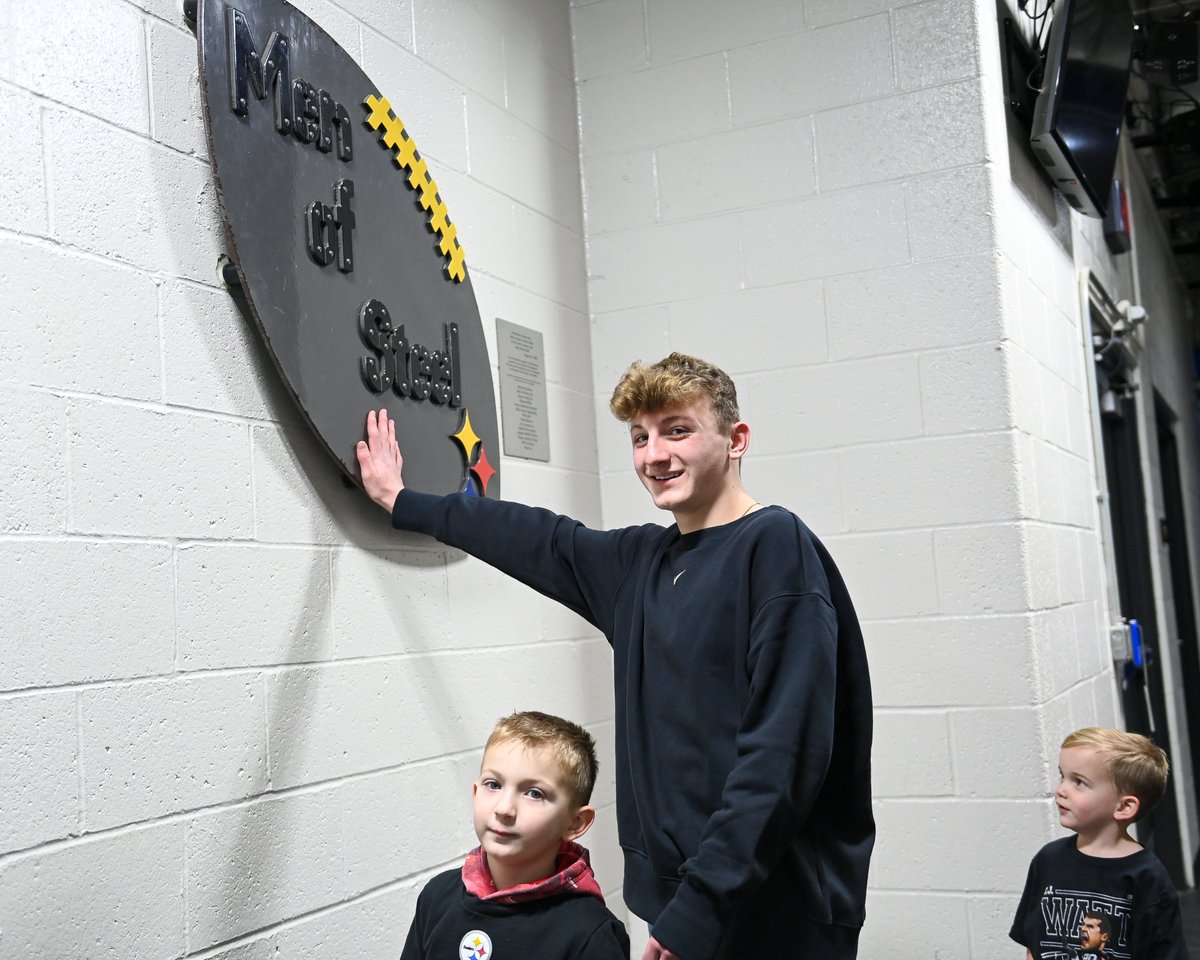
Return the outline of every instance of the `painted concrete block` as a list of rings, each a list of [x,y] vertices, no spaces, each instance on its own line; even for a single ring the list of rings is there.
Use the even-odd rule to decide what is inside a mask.
[[[859,944],[860,954],[865,957],[881,956],[946,957],[969,957],[968,942],[969,932],[966,906],[963,896],[869,890],[866,910],[872,920],[864,925]],[[988,956],[1000,956],[1003,952],[998,950]]]
[[[855,274],[829,279],[825,286],[831,358],[848,358],[924,349],[947,348],[974,343],[999,341],[1001,330],[999,322],[999,286],[991,257],[973,256],[862,272],[856,268],[870,266],[857,260]],[[884,261],[883,250],[877,260]]]
[[[1012,426],[1005,348],[998,341],[922,354],[919,361],[923,428],[926,434],[947,434],[1001,430]]]
[[[984,162],[985,156],[980,84],[971,80],[825,111],[816,115],[815,128],[818,179],[823,189],[836,189]]]
[[[480,7],[494,22],[503,27],[506,41],[506,63],[511,67],[513,60],[512,51],[524,49],[524,43],[536,52],[537,56],[563,77],[573,78],[573,57],[570,6],[553,0],[537,0],[516,4],[502,0],[498,3],[480,3]],[[520,44],[515,47],[508,42],[513,34],[519,34]]]
[[[362,61],[361,25],[355,16],[338,6],[331,0],[297,0],[296,5],[318,24],[357,62]]]
[[[393,960],[402,952],[418,889],[414,884],[407,884],[403,887],[366,897],[284,928],[269,938],[273,950],[268,960]]]
[[[733,50],[728,54],[730,91],[734,121],[739,126],[782,117],[799,116],[840,105],[876,99],[894,91],[891,39],[888,17],[882,16],[859,22],[800,32]]]
[[[715,0],[662,0],[647,6],[649,29],[651,61],[656,64],[679,60],[719,51],[726,51],[802,31],[804,27],[802,6],[789,0],[768,0],[750,5],[734,5]]]
[[[1036,572],[1030,569],[1026,543],[1027,525],[1004,523],[942,529],[933,532],[940,606],[944,613],[969,615],[1022,612],[1028,609]]]
[[[934,705],[955,706],[1007,705],[1030,702],[1033,695],[1034,677],[1030,618],[1020,615],[982,617],[978,616],[912,620],[873,621],[864,624],[864,633],[872,675],[873,698],[877,707]],[[927,669],[929,663],[937,663],[937,670]]]
[[[124,266],[74,254],[64,248],[6,239],[0,241],[0,255],[7,267],[0,279],[0,302],[4,302],[9,319],[5,326],[4,365],[6,381],[135,399],[159,400],[162,394],[157,292],[153,279]],[[87,297],[69,296],[62,281],[67,275]],[[104,336],[97,336],[97,317],[103,317]],[[46,395],[40,402],[50,404],[53,399]]]
[[[604,75],[630,73],[646,67],[649,62],[644,5],[640,0],[604,0],[600,2],[571,6],[570,14],[575,76],[580,81],[587,81]]]
[[[782,505],[800,516],[809,527],[822,537],[832,536],[844,529],[840,480],[837,459],[823,453],[774,456],[752,455],[743,461],[743,481],[747,490],[762,503]]]
[[[65,437],[65,415],[68,405],[62,398],[46,393],[0,387],[0,433],[5,439],[0,454],[0,529],[7,533],[38,534],[61,534],[65,528],[70,507]]]
[[[724,216],[682,223],[662,224],[593,237],[590,241],[588,255],[589,293],[593,310],[600,313],[691,297],[739,290],[742,278],[739,250],[739,224],[737,215]]]
[[[183,825],[159,824],[132,831],[45,848],[28,857],[10,860],[0,867],[0,915],[3,919],[4,956],[29,960],[83,960],[94,957],[179,957],[185,952],[183,881],[184,873]]]
[[[416,55],[453,79],[456,83],[497,103],[504,102],[504,50],[501,32],[474,5],[462,0],[413,0],[414,44]]]
[[[1038,612],[1033,618],[1034,627],[1032,652],[1037,672],[1037,692],[1040,699],[1048,700],[1061,694],[1080,681],[1084,675],[1081,669],[1079,646],[1082,639],[1077,632],[1077,622],[1073,610],[1068,606]],[[1050,745],[1057,749],[1057,738]]]
[[[193,32],[156,21],[147,23],[150,102],[150,135],[156,140],[183,152],[203,158],[208,157],[208,150],[197,51],[197,38]]]
[[[662,217],[667,220],[686,218],[802,197],[814,193],[816,188],[812,128],[808,117],[758,125],[659,147],[656,152]]]
[[[973,709],[953,711],[949,716],[951,737],[954,745],[953,763],[956,791],[959,795],[973,797],[1005,797],[1020,798],[1037,795],[1043,788],[1046,776],[1042,757],[1046,755],[1035,712],[1030,706],[1009,709]],[[994,749],[999,744],[1006,744],[1007,750]]]
[[[191,950],[197,951],[341,900],[346,889],[342,855],[340,798],[336,789],[257,801],[198,816],[187,822],[186,845],[186,900],[188,943]]]
[[[804,0],[804,11],[806,23],[811,27],[854,20],[883,12],[899,5],[897,0]]]
[[[812,197],[793,203],[755,209],[741,214],[742,243],[746,281],[753,286],[763,286],[893,266],[909,260],[903,195],[899,185],[878,185]],[[832,348],[837,332],[827,298]],[[888,319],[877,314],[860,315],[855,322],[861,324],[863,316],[871,316],[875,322]]]
[[[826,364],[762,374],[753,380],[751,392],[761,427],[757,447],[761,453],[776,454],[797,450],[830,449],[853,444],[918,437],[922,434],[921,387],[915,355]]]
[[[535,467],[528,461],[513,460],[506,468],[505,499],[542,506],[556,513],[572,517],[593,528],[601,528],[600,493],[596,475],[555,468]]]
[[[447,567],[448,609],[445,614],[445,620],[436,634],[445,646],[456,649],[498,645],[525,644],[540,638],[529,616],[535,597],[532,590],[492,567],[473,559],[450,562]]]
[[[447,604],[446,552],[432,547],[422,550],[390,551],[365,551],[351,547],[335,550],[330,561],[332,572],[332,630],[337,658],[392,655],[407,652],[420,652],[449,645],[445,624]]]
[[[620,379],[635,360],[651,364],[670,353],[672,341],[669,331],[670,305],[646,305],[623,310],[592,314],[593,385],[602,408],[598,434],[619,434],[622,446],[621,466],[628,463],[628,438],[625,428],[607,430],[603,427],[610,396]],[[603,437],[597,437],[603,452]],[[605,463],[602,452],[600,462]]]
[[[177,655],[180,668],[188,670],[326,660],[332,653],[333,643],[330,559],[326,549],[278,548],[228,544],[198,544],[179,547],[176,558]]]
[[[355,15],[367,29],[363,31],[364,50],[376,34],[411,52],[413,48],[413,33],[412,0],[358,0],[354,5]]]
[[[26,92],[5,86],[0,88],[0,108],[6,117],[11,143],[23,145],[21,150],[9,149],[0,154],[0,204],[6,212],[5,221],[9,228],[19,232],[46,236],[49,230],[48,209],[44,177],[30,175],[29,157],[43,157],[43,143],[41,111],[36,101]],[[6,297],[5,303],[14,302]],[[10,39],[5,45],[12,46]]]
[[[0,543],[0,568],[5,571],[6,590],[0,592],[0,645],[5,651],[0,687],[12,689],[166,673],[174,669],[173,577],[170,546],[158,544],[76,541],[10,541]],[[28,598],[45,596],[46,584],[55,584],[55,602],[30,603]]]
[[[101,0],[85,6],[69,5],[54,9],[52,17],[21,16],[16,10],[6,23],[8,54],[0,63],[6,80],[66,106],[91,113],[114,124],[141,133],[148,132],[148,115],[144,84],[146,72],[145,18],[129,5],[115,0]],[[95,43],[95,37],[103,37],[105,42]]]
[[[974,6],[961,0],[934,0],[898,8],[893,15],[897,72],[901,87],[907,89],[951,82],[976,76],[980,70],[977,31]]]
[[[54,238],[99,255],[129,262],[143,269],[209,282],[226,243],[210,168],[205,163],[88,117],[60,110],[47,110],[45,117],[46,177],[54,204]],[[104,181],[106,190],[95,190],[96,181]]]
[[[823,538],[833,555],[850,591],[859,617],[865,620],[928,615],[939,610],[932,538],[928,530],[915,530],[891,533],[828,537]],[[880,569],[888,570],[887,576],[879,576]]]
[[[916,261],[990,251],[994,241],[996,213],[990,196],[987,169],[982,163],[910,180],[904,185],[912,259]]]
[[[645,148],[626,153],[606,156],[602,162],[584,166],[583,203],[588,236],[653,224],[659,217],[659,207],[655,155],[651,149]]]
[[[169,414],[121,405],[79,401],[69,411],[72,506],[71,527],[78,532],[187,537],[248,537],[252,532],[249,437],[246,425],[175,413]],[[153,457],[139,455],[153,450]]]
[[[327,780],[395,765],[407,759],[414,737],[404,722],[406,697],[422,695],[410,678],[410,661],[369,661],[360,663],[286,668],[266,678],[271,784],[276,789]]]
[[[872,753],[872,793],[875,798],[912,796],[945,797],[954,793],[950,728],[946,711],[912,712],[883,709],[876,712]]]
[[[577,232],[544,215],[518,204],[513,207],[513,234],[517,241],[515,268],[510,275],[515,283],[538,295],[562,304],[582,314],[588,310],[588,294],[582,244]]]
[[[1016,519],[1018,500],[1010,437],[1002,433],[960,435],[952,438],[932,438],[856,447],[839,452],[848,525],[854,530],[877,530]],[[913,490],[924,490],[923,497],[912,497]]]
[[[147,820],[175,812],[224,803],[262,792],[267,786],[266,731],[261,674],[240,674],[127,684],[86,690],[80,693],[80,731],[84,823],[88,831]]]
[[[380,88],[380,94],[389,100],[394,112],[416,143],[421,154],[431,161],[431,170],[440,188],[445,178],[445,166],[461,172],[468,167],[464,96],[462,86],[397,43],[383,38],[370,29],[363,33],[363,69]],[[444,195],[452,221],[458,222],[452,196]],[[400,24],[400,18],[389,18],[389,22]]]
[[[69,691],[0,700],[0,754],[4,759],[4,774],[0,781],[0,851],[7,852],[34,846],[78,832],[80,807],[78,779],[76,697]]]
[[[553,39],[520,29],[505,31],[505,87],[507,108],[512,114],[568,151],[572,161],[568,164],[578,183],[578,161],[579,151],[575,85],[571,73],[566,10],[555,6],[544,6],[548,10],[558,10],[564,18],[563,32]],[[560,69],[541,55],[545,51],[565,48],[567,63]],[[543,24],[543,17],[525,18],[524,23]],[[554,55],[554,60],[560,60],[562,55]]]
[[[968,914],[970,957],[996,957],[1010,954],[1014,945],[1008,935],[1025,877],[1021,875],[1012,877],[996,878],[1003,881],[1003,887],[1013,892],[1000,896],[975,894],[968,898],[965,905]],[[1036,846],[1029,844],[1027,851],[1030,858],[1036,853]]]
[[[593,159],[608,154],[698,137],[731,128],[725,60],[718,54],[642,71],[587,80],[579,85],[579,111],[584,155]]]
[[[582,229],[580,189],[577,154],[485,98],[470,93],[466,95],[470,164],[472,177],[578,233]]]
[[[350,895],[382,886],[437,864],[461,860],[477,843],[472,827],[472,784],[479,771],[481,751],[409,766],[400,770],[349,781],[338,790],[344,810],[342,823],[347,889]]]

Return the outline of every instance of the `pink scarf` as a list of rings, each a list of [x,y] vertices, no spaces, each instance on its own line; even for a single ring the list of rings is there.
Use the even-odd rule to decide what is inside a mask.
[[[604,899],[591,867],[588,851],[577,843],[566,841],[560,846],[555,865],[555,872],[548,877],[502,890],[497,890],[482,847],[477,847],[469,853],[462,869],[462,878],[467,891],[483,900],[511,903],[547,898],[563,892],[573,892],[595,896],[603,903]]]

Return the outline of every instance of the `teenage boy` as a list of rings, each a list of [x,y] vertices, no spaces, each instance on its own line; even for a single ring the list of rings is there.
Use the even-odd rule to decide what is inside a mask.
[[[421,892],[401,960],[440,960],[453,957],[488,960],[492,957],[549,960],[628,960],[629,940],[623,924],[607,909],[584,848],[575,842],[591,826],[596,812],[589,804],[597,769],[593,737],[576,724],[555,716],[529,711],[501,718],[486,743],[479,776],[473,787],[473,824],[480,845],[469,854],[464,865],[433,877]]]
[[[1027,948],[1026,960],[1072,957],[1081,960],[1120,957],[1136,960],[1187,960],[1176,890],[1160,861],[1130,836],[1129,826],[1150,812],[1165,792],[1169,765],[1165,753],[1143,736],[1113,729],[1090,727],[1071,732],[1062,743],[1059,762],[1060,779],[1054,794],[1061,824],[1075,834],[1047,843],[1034,858],[1010,933],[1012,939]]]
[[[386,410],[367,416],[367,441],[357,447],[364,488],[390,512],[394,527],[424,532],[468,552],[571,608],[601,630],[614,648],[618,829],[625,856],[624,901],[654,928],[642,960],[728,960],[760,957],[850,960],[856,956],[874,828],[870,802],[871,695],[861,631],[843,580],[822,544],[790,511],[758,503],[742,486],[740,464],[749,447],[750,427],[740,420],[734,384],[719,367],[676,352],[655,365],[633,364],[615,390],[609,407],[628,426],[635,470],[657,506],[674,514],[674,526],[647,525],[602,532],[542,509],[462,495],[430,496],[403,488],[402,460]]]

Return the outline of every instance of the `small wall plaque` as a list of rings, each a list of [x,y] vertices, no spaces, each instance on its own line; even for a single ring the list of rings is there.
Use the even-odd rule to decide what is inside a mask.
[[[497,347],[499,366],[504,451],[506,455],[549,462],[550,456],[543,338],[540,332],[497,318]]]

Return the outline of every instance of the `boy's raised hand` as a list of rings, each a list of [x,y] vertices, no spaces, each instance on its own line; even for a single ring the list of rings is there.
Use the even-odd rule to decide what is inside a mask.
[[[386,409],[380,409],[377,415],[375,411],[368,412],[366,423],[367,440],[358,442],[356,450],[363,487],[371,499],[390,512],[398,494],[404,487],[402,476],[403,459],[395,437],[395,422],[388,418]]]

